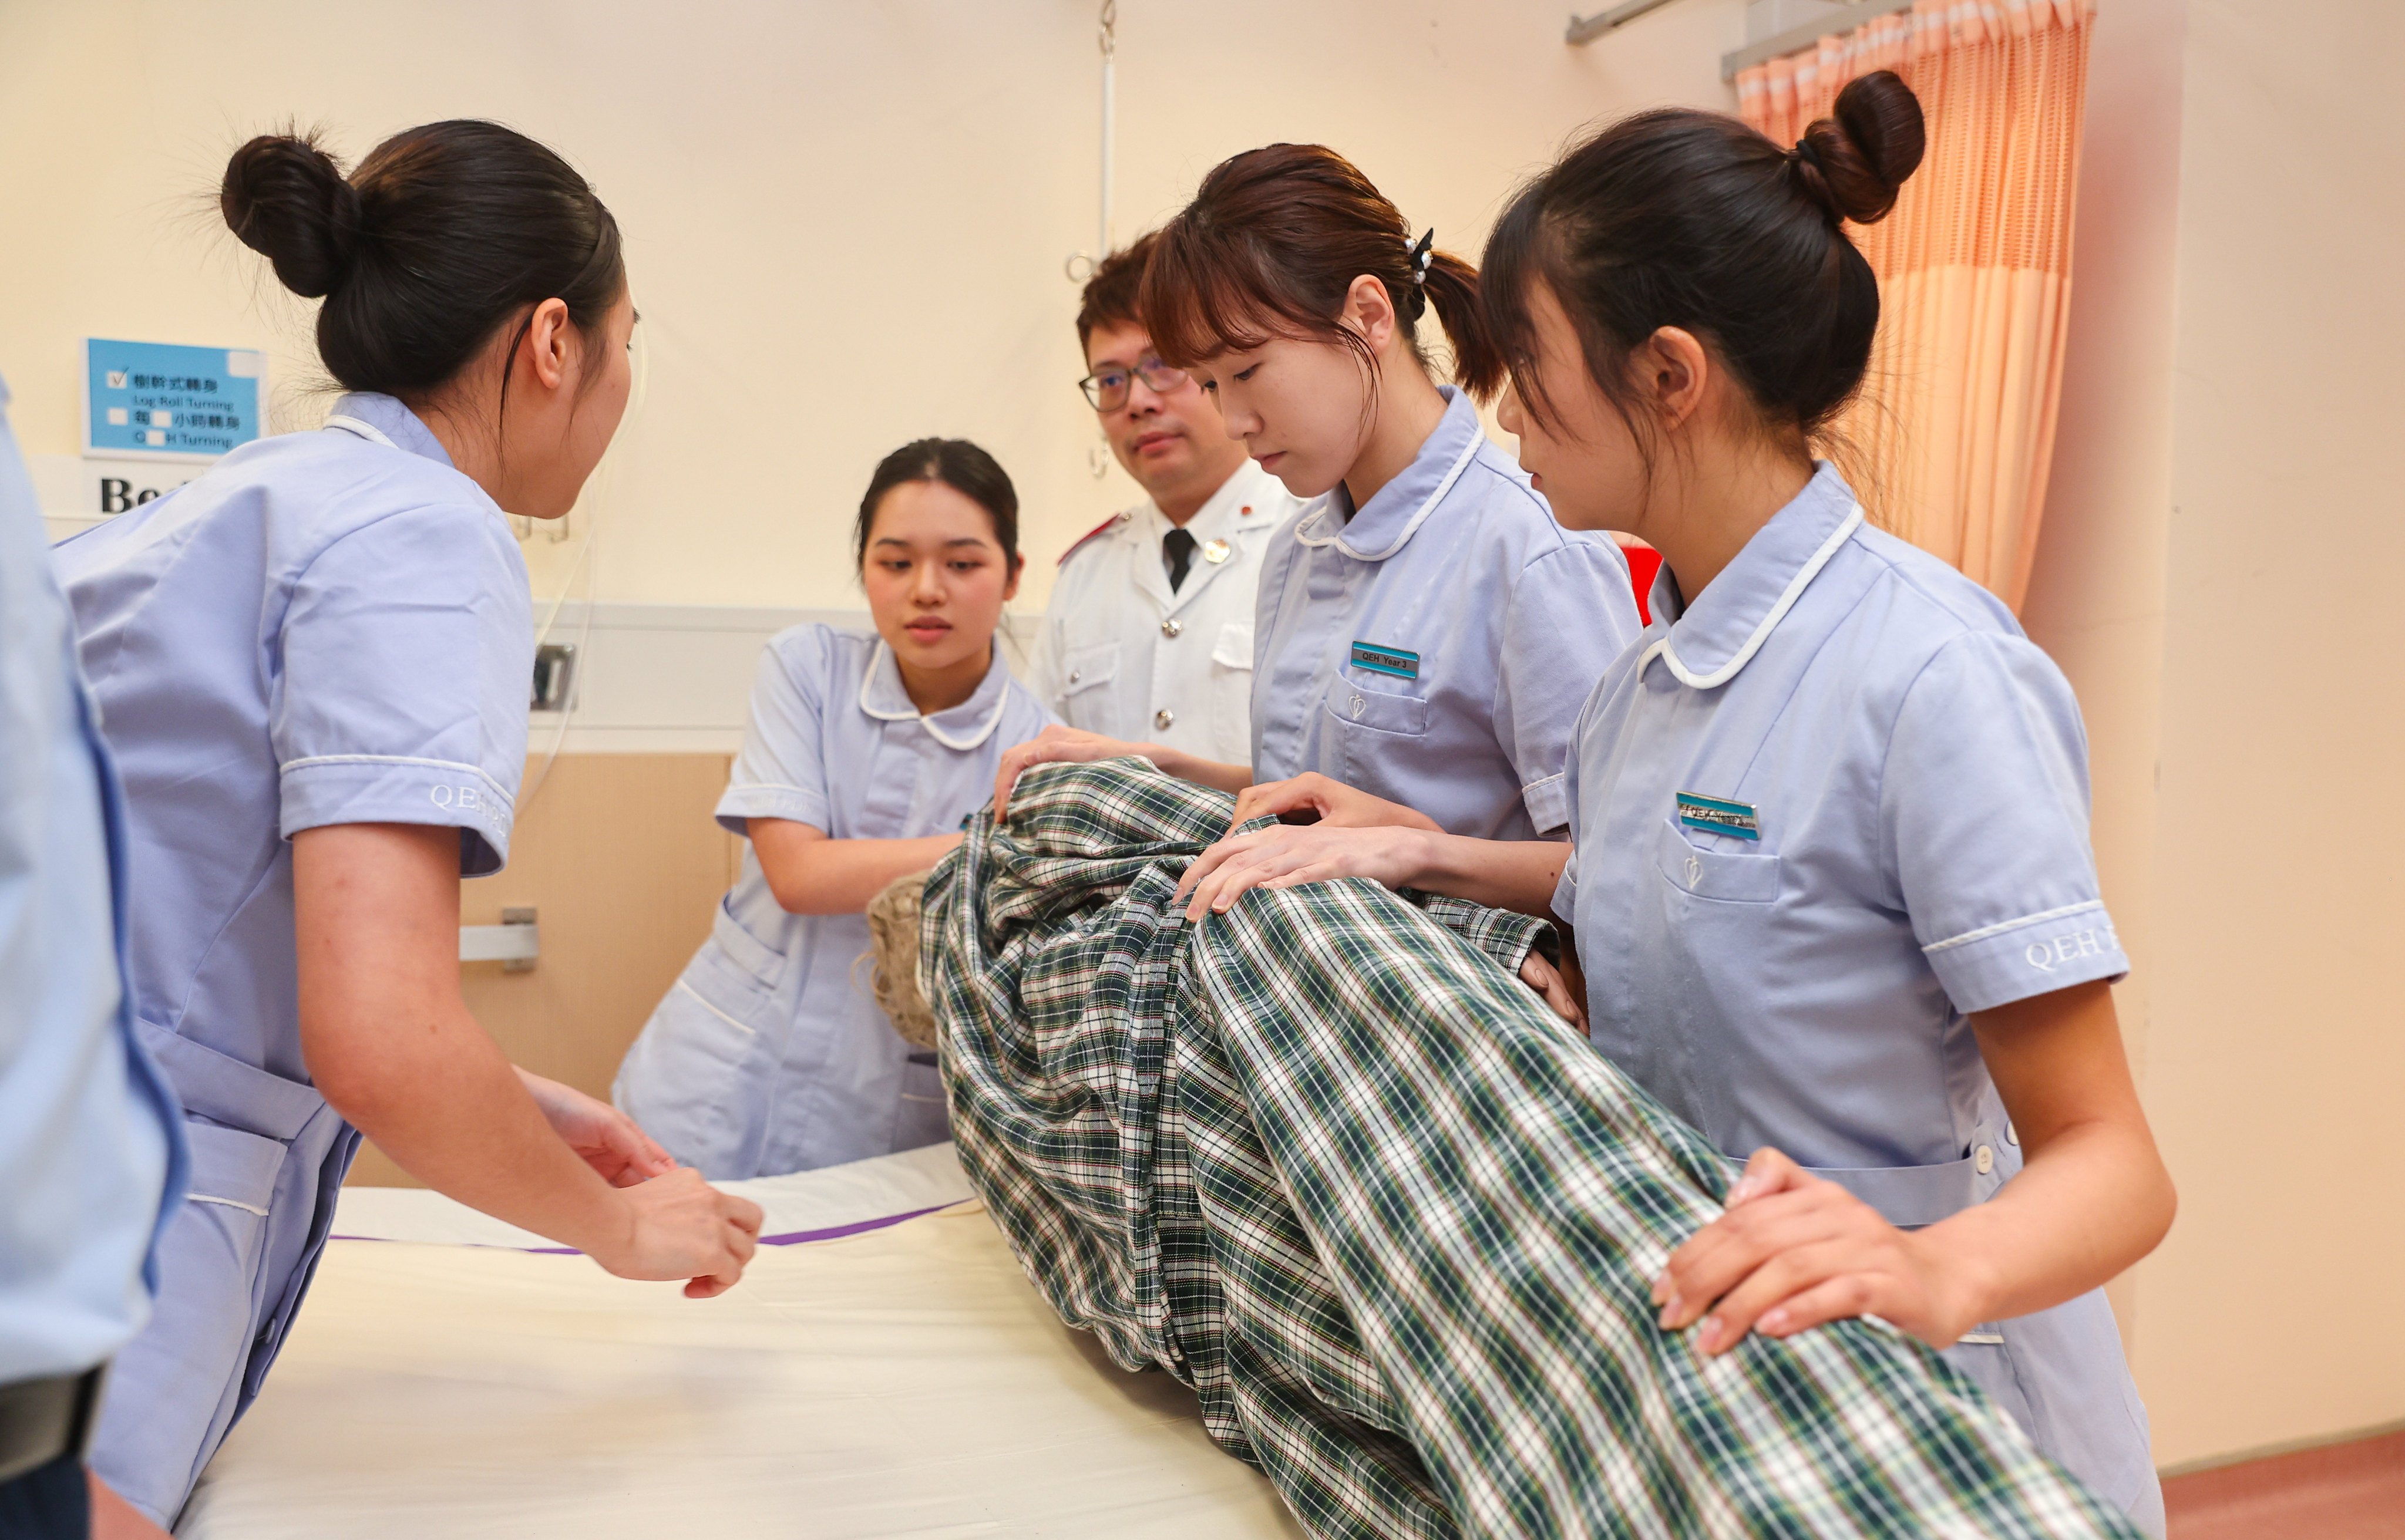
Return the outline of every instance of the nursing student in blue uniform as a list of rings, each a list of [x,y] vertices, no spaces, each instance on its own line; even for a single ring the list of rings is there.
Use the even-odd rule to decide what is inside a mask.
[[[63,544],[54,558],[128,803],[130,970],[135,1029],[181,1098],[191,1157],[189,1198],[169,1222],[153,1318],[116,1360],[91,1461],[100,1477],[154,1521],[172,1525],[196,1477],[267,1374],[325,1243],[336,1193],[362,1130],[413,1175],[470,1206],[574,1246],[623,1277],[682,1281],[696,1298],[733,1285],[752,1250],[760,1212],[672,1164],[613,1108],[513,1068],[463,1006],[457,970],[459,879],[501,867],[523,762],[532,642],[527,581],[505,514],[562,515],[613,435],[628,395],[631,308],[615,223],[581,176],[546,148],[498,125],[455,120],[406,132],[379,146],[349,178],[306,140],[255,138],[227,166],[220,203],[231,228],[298,294],[324,297],[316,329],[324,367],[346,388],[322,430],[264,439],[231,454],[191,483]]]
[[[714,915],[712,931],[629,1051],[616,1081],[615,1099],[677,1157],[715,1179],[780,1174],[894,1153],[948,1138],[944,1099],[933,1054],[913,1052],[872,1000],[867,974],[867,903],[897,877],[924,871],[960,842],[963,819],[986,800],[1001,753],[1057,720],[1011,674],[994,637],[1020,575],[1015,489],[999,464],[973,442],[930,438],[902,447],[879,464],[859,508],[854,552],[875,629],[864,633],[806,623],[774,637],[759,662],[746,741],[716,813],[722,825],[748,838],[741,875]]]
[[[1514,379],[1501,416],[1565,524],[1634,531],[1664,553],[1647,642],[1611,665],[1585,707],[1571,769],[1572,847],[1468,840],[1408,828],[1281,828],[1222,841],[1189,870],[1194,916],[1225,910],[1243,889],[1355,875],[1568,918],[1585,966],[1585,1004],[1596,1044],[1742,1168],[1724,1213],[1674,1254],[1655,1288],[1664,1325],[1719,1353],[1751,1331],[1781,1337],[1835,1318],[1875,1314],[1929,1343],[1980,1382],[2044,1449],[2156,1533],[2163,1522],[2144,1415],[2101,1286],[2159,1243],[2175,1200],[2131,1085],[2108,987],[2129,966],[2101,898],[2089,846],[2085,732],[2068,683],[1997,600],[1948,565],[1869,524],[1853,489],[1810,448],[1861,385],[1879,308],[1876,280],[1839,222],[1884,217],[1923,148],[1919,103],[1885,71],[1854,82],[1792,151],[1725,117],[1685,110],[1641,115],[1607,129],[1520,194],[1488,243],[1487,297]]]
[[[1217,763],[1165,745],[1123,743],[1059,727],[1003,759],[997,799],[1030,763],[1140,754],[1181,777],[1239,793],[1238,819],[1273,812],[1341,822],[1408,807],[1427,827],[1493,839],[1558,835],[1568,820],[1563,776],[1579,702],[1640,628],[1624,559],[1610,539],[1563,530],[1526,478],[1484,435],[1472,403],[1501,383],[1502,366],[1479,311],[1476,270],[1411,234],[1399,211],[1347,161],[1320,146],[1274,145],[1233,157],[1206,176],[1193,203],[1159,232],[1141,299],[1159,357],[1193,372],[1216,396],[1229,433],[1296,496],[1315,500],[1270,539],[1257,601],[1249,764]],[[1417,327],[1432,305],[1452,345],[1456,386],[1432,381]]]

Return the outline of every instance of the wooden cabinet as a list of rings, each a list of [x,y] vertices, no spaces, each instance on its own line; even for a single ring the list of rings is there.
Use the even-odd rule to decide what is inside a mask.
[[[541,933],[541,958],[532,971],[510,973],[495,962],[461,964],[467,1005],[516,1063],[606,1099],[620,1058],[710,929],[713,907],[732,884],[741,860],[741,841],[719,828],[710,814],[727,781],[730,756],[723,753],[561,754],[545,774],[540,758],[529,761],[507,869],[493,876],[462,882],[461,924],[499,924],[503,907],[534,906]],[[349,1181],[370,1185],[416,1185],[373,1145],[363,1146]]]

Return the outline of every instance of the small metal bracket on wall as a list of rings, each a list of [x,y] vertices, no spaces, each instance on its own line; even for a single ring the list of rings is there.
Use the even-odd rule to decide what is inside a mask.
[[[1671,0],[1624,0],[1624,2],[1591,16],[1582,17],[1574,13],[1570,16],[1565,36],[1566,42],[1572,45],[1582,45],[1641,16],[1668,4]]]
[[[557,712],[568,710],[571,701],[576,671],[577,647],[573,644],[546,643],[537,648],[529,708],[534,711]]]
[[[539,957],[539,930],[535,906],[513,906],[502,908],[500,925],[460,926],[460,961],[500,961],[504,973],[521,973],[534,970]]]

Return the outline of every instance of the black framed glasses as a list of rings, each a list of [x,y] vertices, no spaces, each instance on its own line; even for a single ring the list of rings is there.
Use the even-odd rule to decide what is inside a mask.
[[[1189,377],[1184,371],[1165,365],[1155,356],[1146,355],[1132,371],[1118,366],[1106,366],[1077,382],[1089,403],[1098,412],[1115,411],[1126,403],[1131,379],[1139,379],[1157,395],[1166,394],[1186,384]]]

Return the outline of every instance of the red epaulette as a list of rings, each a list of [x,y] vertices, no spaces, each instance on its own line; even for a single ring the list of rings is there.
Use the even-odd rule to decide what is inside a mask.
[[[1063,552],[1056,565],[1064,566],[1068,559],[1088,543],[1118,525],[1125,515],[1116,512],[1078,539]]]

